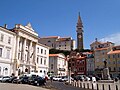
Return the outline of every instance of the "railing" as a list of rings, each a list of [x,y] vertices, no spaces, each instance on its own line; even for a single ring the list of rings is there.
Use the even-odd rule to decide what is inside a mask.
[[[120,85],[119,81],[117,82],[110,83],[112,82],[108,83],[95,82],[87,81],[75,81],[75,79],[72,83],[71,82],[72,86],[88,89],[95,90],[120,90]]]

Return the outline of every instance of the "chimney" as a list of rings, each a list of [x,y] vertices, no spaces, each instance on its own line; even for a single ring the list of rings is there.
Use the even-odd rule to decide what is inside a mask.
[[[7,28],[7,24],[4,24],[4,28],[8,29]]]

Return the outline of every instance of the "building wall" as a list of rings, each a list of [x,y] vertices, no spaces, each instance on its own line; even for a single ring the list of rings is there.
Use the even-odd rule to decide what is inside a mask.
[[[62,54],[50,54],[49,57],[50,58],[49,61],[50,61],[49,64],[49,72],[54,72],[53,75],[56,76],[66,76],[68,73],[68,63],[65,59],[65,56]]]
[[[14,49],[16,44],[16,40],[15,42],[16,37],[14,33],[2,27],[0,27],[0,75],[6,76],[7,75],[11,75],[13,73],[13,69],[10,68],[13,68],[14,58],[15,49]]]
[[[95,61],[94,63],[94,58],[90,58],[86,59],[86,61],[87,65],[86,63],[87,67],[87,74],[90,74],[88,75],[94,74],[95,68],[94,70],[95,66],[94,68]]]
[[[42,44],[46,45],[50,47],[50,49],[55,48],[53,49],[64,50],[70,50],[68,51],[75,49],[75,40],[74,40],[70,37],[62,38],[58,36],[55,37],[55,36],[52,37],[51,35],[51,37],[39,38],[39,42]]]
[[[39,43],[43,44],[49,47],[51,48],[49,49],[56,48],[56,41],[58,38],[58,36],[54,37],[50,37],[46,38],[39,38]]]
[[[41,73],[43,75],[47,75],[48,70],[49,66],[49,48],[46,46],[41,44],[37,44],[36,47],[37,58],[36,62],[38,67],[37,68],[38,73]]]
[[[95,50],[94,54],[95,58],[95,69],[98,68],[100,68],[98,69],[104,68],[104,61],[108,60],[107,59],[107,56],[108,48],[103,49]]]
[[[110,72],[111,77],[115,77],[120,75],[120,46],[114,46],[111,51],[110,51],[106,54],[108,54],[108,60],[107,64]]]
[[[75,43],[72,43],[72,40],[68,41],[62,41],[56,42],[56,49],[61,50],[66,50],[70,51],[71,49],[72,47],[73,49],[72,45],[73,44]],[[74,46],[76,45],[73,45]]]

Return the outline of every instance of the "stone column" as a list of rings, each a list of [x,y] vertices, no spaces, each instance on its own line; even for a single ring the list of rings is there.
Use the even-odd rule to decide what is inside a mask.
[[[26,44],[26,39],[24,39],[23,48],[23,59],[25,65],[26,62],[25,57]],[[24,64],[23,66],[23,72],[25,72],[25,66]]]
[[[24,39],[23,48],[23,59],[25,62],[25,56],[26,44],[26,39]]]
[[[35,43],[33,53],[34,51],[33,57],[33,59],[35,66],[36,69],[36,64],[37,64],[36,60],[37,60],[36,48],[36,43]]]
[[[32,61],[30,60],[32,60],[31,57],[32,51],[31,53],[32,45],[32,41],[30,41],[29,50],[28,48],[29,56],[28,54],[29,66],[29,74],[31,71],[32,66],[31,68]]]
[[[31,58],[32,56],[31,57],[32,51],[31,53],[32,45],[32,41],[30,41],[29,50],[29,57],[28,55],[29,64],[32,64]]]
[[[19,46],[20,38],[18,35],[17,40],[16,51],[16,58],[14,58],[18,60]]]
[[[15,60],[14,66],[14,70],[15,76],[18,76],[18,61],[19,63],[18,59],[19,47],[20,37],[18,36],[17,38],[16,47]]]

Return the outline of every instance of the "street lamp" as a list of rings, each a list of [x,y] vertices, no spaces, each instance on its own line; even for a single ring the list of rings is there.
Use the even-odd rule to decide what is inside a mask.
[[[69,67],[69,74],[68,81],[69,79],[69,84],[71,84],[71,67]]]
[[[118,71],[117,68],[118,70],[117,63],[117,54],[115,54],[115,58],[116,66],[116,75],[118,75]]]

